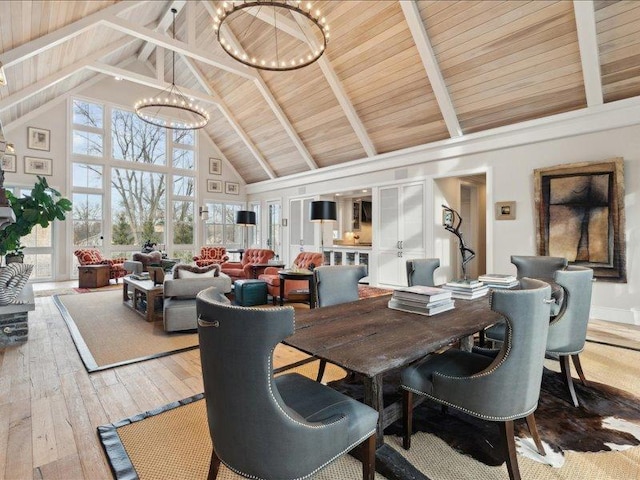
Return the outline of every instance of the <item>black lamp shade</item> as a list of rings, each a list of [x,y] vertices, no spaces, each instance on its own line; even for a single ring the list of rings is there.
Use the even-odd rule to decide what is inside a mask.
[[[337,220],[337,213],[336,202],[332,201],[312,201],[310,205],[310,221]]]
[[[236,212],[236,224],[245,225],[256,225],[256,212],[252,211],[245,211],[241,210]]]

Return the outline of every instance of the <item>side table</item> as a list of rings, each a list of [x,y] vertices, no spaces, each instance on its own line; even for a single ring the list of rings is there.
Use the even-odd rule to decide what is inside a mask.
[[[78,265],[79,281],[79,288],[97,288],[109,285],[110,279],[110,269],[109,265]]]
[[[286,280],[307,280],[309,284],[309,304],[311,309],[315,308],[315,284],[313,271],[307,270],[280,270],[278,273],[280,281],[280,306],[283,306],[284,300],[285,284]]]
[[[260,274],[264,273],[264,271],[267,267],[284,268],[285,265],[282,263],[266,263],[262,264],[251,264],[252,277],[253,279],[257,279]]]

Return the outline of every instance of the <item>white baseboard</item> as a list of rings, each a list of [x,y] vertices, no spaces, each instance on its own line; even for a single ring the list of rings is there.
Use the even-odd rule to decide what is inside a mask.
[[[635,325],[640,325],[640,311],[636,309],[624,309],[605,307],[600,307],[592,306],[590,314],[590,318],[596,319],[620,323]]]

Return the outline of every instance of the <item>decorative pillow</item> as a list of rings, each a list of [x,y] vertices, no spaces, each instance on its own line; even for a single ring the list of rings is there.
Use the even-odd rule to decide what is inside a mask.
[[[20,293],[27,282],[33,268],[33,265],[21,263],[11,263],[4,268],[0,269],[0,305],[16,304],[20,304],[24,302],[16,301],[16,298]]]
[[[204,267],[200,267],[192,265],[183,264],[179,264],[173,267],[173,274],[174,278],[199,278],[204,276],[209,277],[215,277],[219,276],[220,272],[220,266],[217,264],[212,264]]]

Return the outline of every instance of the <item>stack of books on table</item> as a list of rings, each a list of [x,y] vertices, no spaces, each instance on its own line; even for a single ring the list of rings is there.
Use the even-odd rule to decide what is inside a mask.
[[[454,303],[451,292],[441,288],[422,286],[414,286],[397,289],[393,292],[391,300],[388,303],[388,307],[394,309],[431,316],[454,308]]]
[[[490,288],[494,288],[507,289],[512,288],[518,286],[519,283],[517,279],[514,275],[506,274],[484,274],[477,279]]]
[[[454,280],[443,285],[444,289],[451,291],[453,298],[469,300],[475,299],[484,296],[488,293],[488,288],[482,281],[476,280]]]

